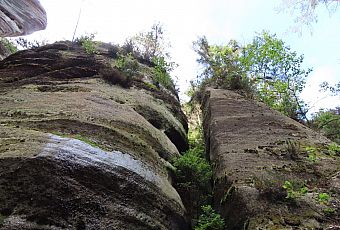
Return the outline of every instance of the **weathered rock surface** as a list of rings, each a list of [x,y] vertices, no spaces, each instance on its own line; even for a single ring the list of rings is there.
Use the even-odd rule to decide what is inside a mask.
[[[186,146],[186,119],[175,96],[168,92],[152,87],[143,81],[144,77],[141,72],[129,79],[113,67],[115,60],[108,57],[108,50],[100,49],[100,54],[90,55],[85,53],[82,47],[68,42],[61,42],[31,50],[20,51],[0,62],[0,223],[3,229],[187,229],[183,204],[178,194],[169,181],[167,168],[171,167],[169,160],[180,154],[176,146]]]
[[[36,31],[45,29],[47,25],[47,18],[46,13],[44,9],[38,0],[2,0],[0,4],[0,37],[8,37],[26,35],[30,34]]]
[[[328,150],[329,140],[298,123],[268,108],[264,104],[249,100],[231,91],[216,89],[208,89],[205,93],[203,105],[205,137],[209,156],[214,168],[214,205],[221,212],[227,223],[227,229],[335,229],[334,226],[339,226],[340,199],[339,192],[339,158],[331,154]],[[288,190],[282,187],[287,180],[294,186],[290,194],[296,198],[286,199]],[[316,161],[308,160],[308,154],[305,149],[309,147],[315,150]],[[331,197],[326,201],[318,198],[320,193],[327,193]]]

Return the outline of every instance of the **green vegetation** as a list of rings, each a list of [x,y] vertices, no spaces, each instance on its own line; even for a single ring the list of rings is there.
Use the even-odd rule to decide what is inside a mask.
[[[0,216],[0,227],[2,227],[6,218],[6,216],[3,216],[1,213]]]
[[[137,34],[131,38],[127,39],[123,47],[126,53],[130,54],[135,57],[138,61],[149,66],[153,68],[153,78],[154,84],[158,87],[161,85],[167,89],[174,90],[174,83],[169,73],[178,65],[171,61],[170,55],[166,50],[171,46],[165,42],[164,31],[163,26],[159,23],[157,23],[152,26],[150,30],[146,32],[141,32]]]
[[[334,108],[336,109],[328,110],[321,110],[315,114],[310,122],[310,126],[314,129],[320,131],[324,135],[330,139],[338,144],[340,144],[340,108]]]
[[[241,51],[239,46],[236,41],[232,40],[225,46],[210,45],[205,37],[201,37],[198,41],[194,42],[194,49],[199,55],[198,63],[199,63],[204,67],[202,72],[198,79],[196,84],[192,83],[193,87],[197,89],[198,91],[202,88],[207,85],[228,89],[235,90],[240,90],[246,94],[252,94],[252,84],[249,78],[246,77],[241,65],[240,64],[240,59]]]
[[[17,48],[12,41],[11,41],[6,38],[0,38],[0,41],[3,46],[12,54],[16,52],[17,52],[18,49]]]
[[[207,161],[203,156],[203,152],[201,147],[196,147],[191,149],[190,149],[180,157],[174,160],[174,165],[176,169],[176,176],[178,185],[184,187],[189,187],[190,189],[201,190],[206,190],[206,188],[209,184],[211,180],[212,174],[212,170],[210,165]]]
[[[209,161],[205,157],[205,150],[202,125],[201,120],[201,112],[197,103],[193,103],[189,106],[187,103],[184,107],[189,118],[189,129],[188,136],[190,148],[180,157],[172,161],[175,168],[175,179],[176,183],[175,186],[181,196],[195,230],[224,229],[224,221],[221,216],[214,211],[210,204],[212,195],[212,168]]]
[[[300,142],[293,141],[288,139],[287,141],[286,139],[286,148],[287,154],[288,152],[292,160],[293,159],[297,159],[299,154],[301,150]]]
[[[71,138],[77,139],[92,146],[92,147],[101,148],[101,146],[97,145],[99,144],[95,142],[86,137],[79,134],[75,134],[77,135],[64,135]]]
[[[174,86],[174,83],[169,73],[170,72],[173,70],[173,66],[172,63],[167,63],[164,57],[154,57],[152,61],[155,65],[154,70],[154,76],[153,80],[157,86],[158,85],[160,84],[164,86],[165,88],[170,89]]]
[[[323,212],[327,215],[332,215],[337,211],[333,208],[328,207],[324,209],[323,208]]]
[[[312,162],[317,162],[318,159],[317,154],[318,156],[318,151],[316,147],[310,146],[306,146],[305,149],[308,155],[307,159]]]
[[[53,131],[55,132],[51,132],[52,134],[65,138],[71,138],[79,140],[83,142],[92,146],[93,147],[100,148],[104,150],[108,150],[105,146],[101,145],[94,141],[93,141],[85,136],[80,134],[70,134],[62,133],[58,131]]]
[[[321,193],[319,194],[318,195],[318,199],[319,203],[324,204],[328,204],[330,197],[331,196],[327,193]]]
[[[227,202],[229,198],[230,198],[233,193],[234,191],[235,193],[236,187],[233,185],[232,184],[226,192],[225,190],[225,192],[221,200],[220,199],[220,204]]]
[[[137,34],[131,38],[127,39],[125,46],[128,50],[128,52],[138,54],[138,56],[146,61],[153,62],[154,58],[160,58],[162,57],[166,59],[170,56],[166,49],[171,46],[165,42],[163,26],[159,22],[152,25],[150,30],[146,32],[141,32]]]
[[[143,75],[151,77],[151,82],[144,82],[147,87],[154,90],[161,89],[159,88],[163,87],[175,93],[175,85],[173,80],[170,75],[170,73],[177,65],[170,60],[170,55],[166,51],[167,46],[165,44],[163,34],[163,27],[159,24],[154,24],[149,32],[142,32],[130,38],[128,38],[122,46],[110,44],[108,50],[108,56],[115,59],[113,66],[121,73],[128,78],[127,81],[131,81],[131,77],[135,76],[138,80]],[[94,36],[86,36],[79,40],[87,53],[96,53],[96,44],[92,41]],[[112,71],[110,65],[105,72],[106,78],[111,80],[113,75],[121,79],[122,77]]]
[[[198,62],[203,65],[203,70],[197,81],[198,82],[192,85],[200,90],[207,85],[219,88],[229,89],[238,91],[249,97],[253,97],[265,103],[269,106],[296,120],[305,119],[307,110],[304,103],[299,96],[305,85],[305,79],[311,71],[311,69],[305,70],[301,67],[304,57],[291,50],[283,41],[272,35],[267,32],[263,32],[256,36],[251,43],[242,47],[233,39],[225,46],[210,45],[205,37],[199,39],[194,45],[194,49],[199,55]]]
[[[245,46],[240,59],[241,64],[249,76],[255,77],[255,81],[257,88],[257,97],[271,107],[294,119],[305,118],[306,110],[299,96],[305,85],[305,79],[311,71],[311,69],[305,70],[301,68],[304,59],[303,55],[297,55],[297,53],[292,51],[282,40],[278,39],[275,35],[271,35],[265,31],[253,38],[253,42]]]
[[[306,144],[301,145],[301,143],[297,141],[287,140],[286,139],[286,143],[285,150],[293,160],[295,159],[299,159],[300,155],[302,155],[306,156],[308,160],[314,163],[315,163],[319,160],[321,156],[326,156],[326,155],[330,156],[334,156],[339,155],[340,151],[340,147],[337,143],[332,143],[328,145],[322,146],[318,146],[304,145]]]
[[[308,191],[307,187],[303,185],[304,186],[299,186],[298,183],[294,183],[289,181],[285,181],[283,186],[282,187],[286,190],[287,194],[286,198],[289,199],[294,199],[302,196],[306,194]]]
[[[94,41],[95,35],[96,34],[91,34],[89,35],[83,35],[76,39],[75,41],[82,46],[87,54],[96,54],[98,53],[97,48],[98,42]]]
[[[197,226],[193,229],[196,230],[223,230],[225,225],[223,218],[220,215],[214,211],[210,205],[206,205],[201,207],[202,209],[202,213],[199,218]]]
[[[335,155],[340,155],[340,147],[339,145],[335,143],[331,143],[328,147],[329,154],[334,156]]]
[[[178,158],[173,160],[173,164],[175,168],[176,187],[180,194],[183,198],[184,203],[189,213],[189,215],[192,220],[193,226],[196,223],[200,213],[201,213],[201,206],[208,204],[211,196],[211,191],[212,169],[209,163],[204,156],[204,146],[202,142],[195,145],[191,145],[189,150],[185,152],[182,156]]]
[[[132,76],[137,74],[139,70],[139,64],[137,60],[133,57],[131,53],[126,56],[120,55],[119,55],[115,62],[115,65],[119,71],[120,70],[123,73],[128,77],[132,77]]]

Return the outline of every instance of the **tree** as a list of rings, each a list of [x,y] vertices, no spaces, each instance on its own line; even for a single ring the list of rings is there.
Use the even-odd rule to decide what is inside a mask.
[[[35,48],[48,44],[48,41],[46,40],[30,40],[26,38],[22,37],[21,37],[14,39],[14,43],[16,43],[17,47],[21,49],[31,49]]]
[[[280,11],[284,11],[288,10],[292,14],[296,15],[295,20],[294,18],[295,26],[293,29],[296,33],[297,32],[301,33],[302,31],[303,26],[307,26],[308,27],[311,32],[313,24],[317,22],[317,18],[316,9],[320,4],[324,5],[328,10],[331,13],[335,11],[338,7],[339,1],[337,0],[300,0],[298,1],[294,0],[286,1],[288,0],[283,0],[280,8],[279,9]]]
[[[304,70],[301,66],[304,59],[303,55],[297,55],[297,53],[291,50],[282,40],[278,39],[275,35],[271,35],[267,32],[263,32],[256,36],[251,43],[244,47],[240,61],[241,65],[247,73],[249,77],[255,80],[257,88],[257,97],[271,107],[279,111],[292,118],[297,120],[302,118],[306,119],[306,112],[305,103],[301,100],[299,96],[305,85],[305,79],[313,69]]]
[[[311,71],[311,69],[304,70],[301,66],[303,62],[303,55],[298,55],[294,52],[281,40],[266,32],[263,32],[256,36],[250,44],[242,47],[233,39],[226,46],[214,46],[210,45],[205,37],[199,39],[194,45],[194,49],[199,55],[198,62],[203,65],[203,70],[199,77],[198,83],[202,85],[208,84],[212,86],[234,90],[241,90],[247,94],[251,95],[275,109],[296,120],[302,119],[306,119],[306,110],[305,105],[299,96],[305,85],[305,79]]]
[[[326,82],[324,82],[320,85],[321,91],[327,92],[328,91],[332,93],[332,95],[340,95],[340,81],[336,84],[333,86],[329,84],[329,83],[325,81]]]
[[[131,43],[135,51],[142,55],[142,58],[151,62],[154,58],[160,57],[169,58],[170,56],[168,52],[166,50],[171,46],[165,42],[163,26],[159,23],[154,23],[156,24],[153,24],[150,31],[145,32],[141,32],[131,38],[127,40],[127,43]]]
[[[158,88],[161,85],[166,88],[175,93],[177,90],[175,86],[174,82],[170,75],[171,71],[178,66],[175,62],[171,61],[170,55],[168,51],[170,44],[165,41],[164,32],[163,26],[159,23],[154,23],[150,30],[146,32],[141,32],[132,37],[127,39],[122,47],[126,55],[130,54],[140,62],[154,68],[153,69],[153,73],[154,75],[153,79],[154,83]]]
[[[203,85],[208,84],[223,88],[234,90],[240,90],[251,91],[250,86],[249,79],[245,76],[245,72],[242,67],[240,61],[240,54],[241,48],[235,40],[231,40],[226,46],[209,45],[206,37],[198,38],[198,41],[194,42],[194,49],[200,57],[196,61],[203,66],[203,70],[198,79],[198,83]]]

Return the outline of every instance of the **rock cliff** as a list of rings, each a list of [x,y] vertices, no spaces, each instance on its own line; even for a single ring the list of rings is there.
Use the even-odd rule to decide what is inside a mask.
[[[45,29],[47,25],[47,18],[46,13],[44,9],[41,5],[38,0],[2,0],[0,4],[0,37],[11,37],[16,36],[27,35],[32,33],[36,31]]]
[[[80,45],[69,42],[59,42],[31,50],[20,51],[0,62],[0,225],[4,229],[187,229],[187,222],[185,218],[185,209],[177,192],[172,186],[168,171],[172,167],[169,160],[187,147],[186,133],[187,129],[186,119],[180,108],[180,104],[175,94],[153,85],[145,79],[150,78],[150,67],[138,63],[141,70],[128,77],[115,67],[116,60],[110,57],[108,49],[100,46],[95,54],[87,54]]]
[[[231,91],[218,89],[208,89],[205,93],[203,105],[204,127],[207,148],[209,157],[214,168],[214,205],[221,213],[226,221],[228,229],[335,229],[334,226],[339,226],[340,190],[339,157],[328,149],[330,141],[317,133],[269,108],[263,104],[245,98]]]

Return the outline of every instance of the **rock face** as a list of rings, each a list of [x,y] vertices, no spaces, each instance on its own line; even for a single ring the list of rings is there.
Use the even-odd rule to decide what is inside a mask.
[[[203,105],[205,137],[209,156],[214,168],[214,205],[222,214],[226,221],[228,229],[335,229],[334,226],[339,226],[340,190],[339,158],[327,148],[330,141],[300,124],[268,108],[264,104],[249,100],[231,91],[216,89],[208,89],[205,93]]]
[[[186,119],[180,108],[179,100],[171,92],[157,88],[144,81],[146,76],[137,72],[130,79],[113,67],[115,60],[108,57],[107,49],[101,48],[98,54],[87,54],[81,46],[68,42],[61,42],[31,50],[20,51],[0,62],[0,220],[1,229],[187,229],[183,204],[177,192],[172,186],[167,170],[172,167],[168,160],[179,155],[178,148],[187,146],[186,133],[187,129]],[[140,64],[141,70],[150,68]]]
[[[45,29],[47,24],[47,18],[46,13],[44,9],[41,5],[38,0],[2,0],[0,4],[0,37],[8,37],[26,35],[30,34],[36,31]]]

